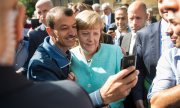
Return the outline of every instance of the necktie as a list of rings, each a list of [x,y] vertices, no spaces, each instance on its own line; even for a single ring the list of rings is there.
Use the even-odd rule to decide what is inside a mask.
[[[121,46],[122,40],[124,36],[122,35],[121,34],[119,40],[118,38],[119,44],[119,46]]]

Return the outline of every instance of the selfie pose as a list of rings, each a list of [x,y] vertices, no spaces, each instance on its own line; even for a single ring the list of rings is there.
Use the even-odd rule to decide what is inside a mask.
[[[97,90],[102,87],[103,84],[105,83],[109,76],[113,75],[119,72],[121,67],[121,60],[123,57],[123,55],[120,47],[118,46],[99,43],[101,34],[101,30],[103,27],[103,22],[102,20],[96,12],[85,10],[77,15],[76,17],[77,25],[78,37],[80,45],[76,47],[71,50],[72,54],[72,60],[71,69],[74,73],[76,77],[76,82],[82,86],[88,93],[91,93]],[[110,103],[111,108],[123,108],[123,102],[122,104],[123,99],[113,103]],[[131,82],[130,80],[129,83]],[[100,91],[102,90],[101,88]]]

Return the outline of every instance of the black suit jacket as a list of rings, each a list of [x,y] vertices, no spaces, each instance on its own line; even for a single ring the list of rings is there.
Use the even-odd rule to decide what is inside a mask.
[[[144,87],[144,79],[146,78],[151,83],[153,79],[154,78],[156,73],[156,69],[157,63],[160,57],[160,27],[161,23],[159,22],[155,23],[154,23],[144,28],[137,32],[137,40],[136,38],[135,48],[137,56],[136,68],[140,71],[138,82],[136,86],[135,87],[132,92],[133,92],[133,96],[135,100],[144,99],[142,98],[146,99],[147,95],[147,92]]]
[[[111,13],[111,23],[114,23],[115,21],[115,14],[113,13]]]
[[[0,65],[0,107],[3,108],[93,108],[92,102],[91,101],[87,93],[77,85],[74,82],[66,80],[62,81],[50,82],[46,82],[34,83],[28,80],[21,76],[16,74],[12,67],[2,67]]]
[[[46,28],[44,24],[42,24],[34,30],[29,33],[29,55],[28,60],[32,57],[38,46],[43,42],[45,37],[49,35],[48,34],[46,31]]]

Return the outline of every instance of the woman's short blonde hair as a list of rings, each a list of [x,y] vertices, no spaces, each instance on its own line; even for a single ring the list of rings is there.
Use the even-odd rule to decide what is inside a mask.
[[[81,30],[90,29],[97,28],[95,27],[100,26],[101,29],[103,29],[104,25],[104,23],[100,16],[97,12],[89,10],[85,10],[81,12],[76,16],[77,26],[77,30]]]

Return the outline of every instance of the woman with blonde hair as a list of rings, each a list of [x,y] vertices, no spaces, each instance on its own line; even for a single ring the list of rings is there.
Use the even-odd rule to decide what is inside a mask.
[[[120,62],[123,56],[121,49],[119,46],[112,45],[101,43],[100,42],[102,28],[103,28],[104,24],[101,18],[98,13],[88,10],[86,10],[81,12],[76,16],[77,26],[77,35],[79,42],[79,46],[75,47],[76,48],[71,49],[72,55],[72,62],[71,69],[74,73],[76,77],[76,82],[82,86],[88,93],[91,93],[97,90],[102,87],[103,84],[105,83],[109,76],[113,75],[119,72],[121,63]],[[122,101],[124,99],[122,99],[118,101],[113,103],[110,103],[111,108],[124,108]]]

